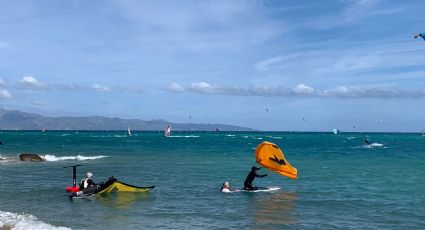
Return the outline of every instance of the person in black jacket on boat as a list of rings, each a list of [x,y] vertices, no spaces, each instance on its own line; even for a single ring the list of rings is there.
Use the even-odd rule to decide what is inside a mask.
[[[80,191],[84,189],[86,189],[92,187],[97,187],[98,185],[91,179],[93,176],[94,175],[90,172],[87,172],[86,174],[86,178],[82,180],[81,180],[79,189]]]
[[[267,174],[261,175],[259,175],[257,174],[257,170],[261,169],[261,166],[260,168],[253,166],[251,169],[251,170],[247,176],[244,183],[244,190],[257,190],[257,188],[256,186],[252,184],[255,178],[258,177],[262,178],[267,176]]]

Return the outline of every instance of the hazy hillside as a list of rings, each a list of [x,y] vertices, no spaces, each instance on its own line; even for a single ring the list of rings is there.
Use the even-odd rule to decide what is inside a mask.
[[[162,119],[148,121],[137,119],[131,119],[111,118],[99,116],[81,117],[47,117],[37,114],[18,111],[14,110],[12,111],[0,109],[0,130],[39,130],[43,129],[52,130],[124,130],[129,126],[134,130],[163,130],[168,125],[172,125],[174,131],[215,131],[217,128],[221,131],[253,131],[253,129],[229,125],[219,124],[206,124],[184,123],[173,123]]]

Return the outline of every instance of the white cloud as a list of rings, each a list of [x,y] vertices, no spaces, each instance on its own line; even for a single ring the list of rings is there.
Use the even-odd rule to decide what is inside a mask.
[[[0,89],[0,98],[11,98],[12,96],[8,90],[6,90],[2,89],[1,91]]]
[[[108,87],[97,84],[94,84],[92,87],[95,91],[100,92],[105,92],[110,91],[110,88]]]
[[[300,94],[300,95],[304,94],[306,95],[315,93],[315,90],[311,87],[303,84],[299,84],[293,88],[293,90],[296,94]]]
[[[378,3],[378,0],[344,0],[341,2],[345,3],[345,9],[342,15],[344,16],[344,21],[347,22],[356,20],[364,16],[366,14],[371,12],[367,12]]]
[[[118,86],[111,87],[105,86],[98,84],[89,85],[85,85],[69,83],[43,83],[39,81],[33,76],[25,76],[20,80],[19,80],[17,84],[18,88],[24,89],[41,90],[46,90],[69,91],[86,91],[107,92],[125,92],[140,93],[144,91],[140,88],[136,87]],[[0,78],[0,86],[4,85],[4,82]]]
[[[190,4],[170,1],[165,4],[155,1],[146,2],[134,0],[122,1],[115,0],[115,3],[123,16],[135,25],[140,36],[138,40],[150,47],[154,46],[158,47],[171,46],[174,48],[188,50],[207,50],[219,48],[235,49],[272,40],[286,32],[288,27],[279,19],[267,15],[264,9],[265,7],[262,2],[254,1],[229,1],[225,0],[217,1],[195,1]]]
[[[22,88],[28,89],[39,90],[43,90],[48,89],[48,86],[45,84],[38,81],[35,77],[31,76],[25,76],[18,82],[18,86]]]
[[[0,86],[5,86],[5,84],[4,80],[0,78]]]
[[[245,96],[276,97],[299,97],[322,98],[354,99],[359,98],[378,98],[382,99],[397,98],[425,98],[425,90],[417,89],[412,89],[408,90],[404,89],[398,89],[383,87],[367,87],[345,86],[340,86],[333,89],[324,89],[316,88],[303,84],[299,84],[291,89],[286,87],[276,86],[262,86],[242,87],[213,85],[205,81],[201,82],[197,82],[190,84],[186,91],[180,91],[181,93],[190,91],[202,94],[230,95]],[[172,91],[169,87],[168,91]]]
[[[270,69],[273,66],[277,64],[281,63],[281,61],[285,58],[280,56],[279,57],[275,57],[265,60],[261,61],[256,64],[255,63],[255,68],[260,71],[266,71]]]
[[[210,83],[202,81],[203,82],[195,82],[190,85],[190,89],[197,92],[204,93],[216,93],[220,91],[220,87],[211,85]]]
[[[172,83],[168,85],[167,90],[173,92],[184,92],[186,90],[185,87],[184,87],[180,84],[176,83]]]

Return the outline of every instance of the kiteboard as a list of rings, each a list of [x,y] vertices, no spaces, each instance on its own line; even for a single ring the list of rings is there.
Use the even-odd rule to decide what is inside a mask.
[[[271,192],[276,191],[281,189],[281,187],[277,186],[270,186],[268,187],[257,187],[257,189],[255,190],[236,189],[232,190],[229,192],[226,193],[244,192],[254,193],[263,192]]]
[[[257,189],[255,190],[246,190],[242,189],[241,192],[268,192],[276,191],[281,189],[281,187],[277,186],[272,186],[268,187],[257,187]]]

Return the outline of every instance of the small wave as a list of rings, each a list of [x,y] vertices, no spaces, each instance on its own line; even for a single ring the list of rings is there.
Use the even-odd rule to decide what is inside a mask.
[[[5,163],[7,163],[12,162],[17,160],[15,158],[7,157],[0,155],[0,164]]]
[[[237,135],[229,134],[225,136],[229,137],[235,137]]]
[[[64,156],[58,157],[54,155],[41,155],[41,157],[45,159],[47,161],[55,161],[72,160],[77,160],[81,161],[88,160],[93,160],[108,157],[106,156],[101,155],[97,156],[84,156],[80,155],[74,156]]]
[[[69,136],[71,134],[63,134],[60,136]]]
[[[201,136],[190,135],[186,136],[176,136],[172,135],[174,136],[166,136],[169,138],[197,138]]]
[[[0,211],[0,229],[24,230],[29,229],[47,229],[45,230],[55,229],[66,230],[71,228],[61,227],[57,227],[43,222],[38,220],[35,216],[28,214],[19,214],[8,212]]]
[[[352,140],[353,139],[357,137],[347,137],[348,140]]]

